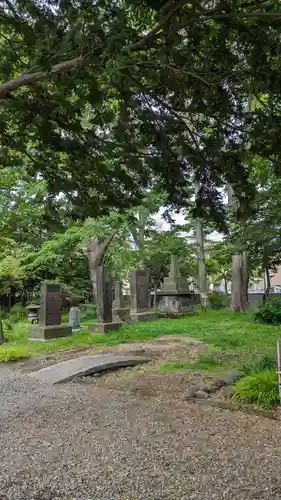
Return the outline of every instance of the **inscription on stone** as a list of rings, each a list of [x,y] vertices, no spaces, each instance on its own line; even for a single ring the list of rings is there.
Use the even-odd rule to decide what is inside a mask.
[[[48,326],[61,325],[61,313],[62,303],[61,290],[61,286],[57,284],[53,284],[43,283],[41,286],[40,316],[40,325]]]
[[[149,307],[149,282],[147,273],[143,270],[137,270],[129,273],[130,286],[131,311],[135,313],[139,313],[147,311]]]

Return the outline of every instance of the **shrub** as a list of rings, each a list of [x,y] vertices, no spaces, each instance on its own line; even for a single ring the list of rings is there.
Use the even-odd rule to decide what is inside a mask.
[[[84,319],[84,320],[88,320],[95,319],[96,317],[96,305],[92,303],[84,303],[82,307],[82,312]]]
[[[271,358],[267,356],[265,356],[260,359],[255,361],[247,362],[241,365],[239,369],[239,372],[243,373],[245,375],[249,375],[255,373],[261,372],[267,370],[277,370],[277,362],[276,358]]]
[[[234,387],[234,394],[238,400],[244,403],[255,403],[265,408],[271,408],[275,404],[279,402],[279,395],[277,375],[276,370],[266,370],[261,372],[253,373],[239,380]]]
[[[17,303],[12,306],[12,307],[9,315],[12,321],[12,322],[16,322],[25,320],[27,316],[27,312],[25,308],[19,303]]]
[[[15,361],[21,359],[28,358],[30,355],[28,351],[24,347],[10,346],[3,345],[1,346],[0,347],[0,362],[4,362]]]
[[[272,324],[276,325],[281,323],[281,295],[277,294],[270,297],[268,297],[264,304],[260,306],[254,316],[255,320],[259,321],[263,323]]]
[[[225,294],[215,291],[211,292],[209,292],[208,295],[209,302],[211,309],[220,309],[225,308],[229,306],[229,297]]]

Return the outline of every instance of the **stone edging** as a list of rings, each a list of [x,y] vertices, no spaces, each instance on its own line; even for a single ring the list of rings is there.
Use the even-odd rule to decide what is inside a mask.
[[[229,376],[223,377],[208,385],[199,386],[199,385],[191,387],[185,399],[186,402],[196,403],[205,406],[209,406],[223,409],[227,409],[231,411],[241,411],[245,413],[257,415],[272,419],[281,419],[276,409],[270,410],[259,408],[252,404],[243,404],[243,405],[236,401],[219,399],[209,396],[218,391],[224,387],[229,387],[231,393],[231,386],[243,376],[240,374],[234,374]]]
[[[240,374],[234,374],[227,376],[223,377],[208,385],[198,386],[200,385],[192,386],[189,392],[184,400],[195,399],[193,398],[200,399],[205,399],[209,398],[209,395],[218,391],[223,387],[231,386],[238,380],[243,376]]]

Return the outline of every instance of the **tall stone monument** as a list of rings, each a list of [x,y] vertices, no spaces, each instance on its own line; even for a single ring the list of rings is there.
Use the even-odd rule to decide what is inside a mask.
[[[171,256],[170,271],[169,275],[165,277],[160,292],[156,292],[159,297],[160,295],[159,308],[160,310],[166,313],[180,315],[195,313],[195,293],[189,290],[187,279],[182,277],[180,273],[177,257],[173,255]]]
[[[45,340],[71,335],[72,331],[71,327],[66,324],[61,324],[62,297],[61,290],[61,286],[57,284],[51,284],[44,282],[41,286],[40,301],[39,324],[31,324],[28,329],[30,338]]]
[[[124,298],[123,294],[122,283],[121,281],[117,281],[114,288],[115,292],[115,297],[113,301],[112,311],[113,315],[113,321],[116,322],[125,322],[129,321],[130,317],[130,311],[129,307],[125,307]]]
[[[112,284],[108,274],[107,269],[103,266],[98,266],[96,269],[96,302],[97,318],[97,322],[88,326],[89,330],[96,332],[100,332],[105,333],[111,331],[118,330],[122,324],[119,322],[112,322]]]
[[[4,343],[6,340],[5,335],[4,337],[3,324],[0,316],[0,345]]]
[[[149,286],[149,280],[147,272],[143,270],[138,269],[129,273],[130,291],[130,317],[132,321],[151,321],[156,319],[156,315],[154,311],[149,310],[150,299]]]

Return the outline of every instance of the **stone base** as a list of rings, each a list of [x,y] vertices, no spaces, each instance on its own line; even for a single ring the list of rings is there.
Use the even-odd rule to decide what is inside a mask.
[[[195,312],[194,295],[189,293],[184,295],[178,294],[171,294],[163,295],[159,303],[159,310],[167,314],[182,315],[190,314]]]
[[[126,322],[130,321],[130,309],[128,308],[113,308],[112,312],[113,318],[113,322]]]
[[[199,316],[199,312],[197,311],[177,312],[179,313],[172,311],[174,312],[165,312],[161,311],[161,317],[166,318],[177,318],[193,316]]]
[[[88,329],[93,332],[100,333],[105,333],[113,331],[118,331],[122,325],[122,323],[120,322],[112,322],[110,323],[96,323],[90,324],[88,325]]]
[[[130,318],[132,322],[152,321],[153,321],[159,318],[158,317],[157,313],[148,311],[147,311],[139,313],[133,312],[130,313]]]
[[[72,335],[72,328],[66,324],[47,326],[42,325],[38,324],[29,325],[28,330],[29,338],[36,340],[36,339],[41,340],[47,340],[55,338],[63,337]]]

